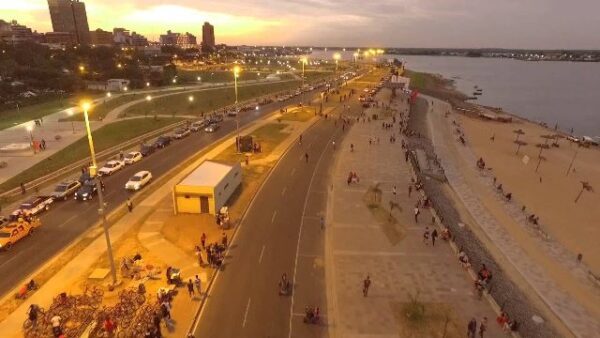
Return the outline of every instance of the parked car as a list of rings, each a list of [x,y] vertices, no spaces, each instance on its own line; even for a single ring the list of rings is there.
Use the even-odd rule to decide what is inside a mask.
[[[204,129],[205,132],[212,133],[219,129],[219,124],[214,123],[209,125]]]
[[[67,200],[68,197],[73,194],[81,187],[82,183],[79,181],[71,180],[73,181],[66,181],[61,183],[56,186],[52,194],[53,198],[59,200]]]
[[[202,129],[206,126],[207,123],[206,120],[200,120],[202,121],[197,121],[193,122],[190,126],[190,130],[194,132],[196,132]]]
[[[182,127],[175,130],[173,136],[176,139],[181,139],[189,135],[192,132],[186,127]]]
[[[142,145],[140,148],[140,152],[143,157],[146,157],[150,155],[155,152],[155,147],[152,145],[142,144]]]
[[[209,123],[218,123],[223,121],[224,119],[222,115],[218,114],[213,116],[209,119]]]
[[[143,157],[141,152],[133,151],[135,152],[130,152],[124,156],[124,164],[129,165],[137,162],[141,160],[142,158]]]
[[[98,174],[98,175],[103,176],[109,176],[116,172],[120,170],[124,167],[124,162],[123,162],[119,160],[109,160],[103,167],[99,169]]]
[[[153,144],[155,148],[163,148],[171,144],[171,137],[167,135],[162,135],[164,136],[160,136]]]
[[[9,250],[15,243],[24,238],[30,235],[34,232],[34,229],[38,227],[41,223],[38,218],[30,222],[24,221],[10,223],[5,225],[4,227],[0,228],[0,250]]]
[[[135,174],[135,175],[131,177],[125,185],[125,189],[129,190],[133,190],[136,191],[142,188],[147,184],[149,183],[152,178],[151,172],[147,171],[140,171]]]
[[[11,214],[16,215],[22,214],[27,215],[36,215],[42,213],[42,212],[50,209],[50,205],[52,204],[54,200],[52,196],[36,196],[22,203],[17,210],[16,210]]]
[[[80,187],[74,195],[74,199],[76,200],[80,200],[85,201],[93,199],[93,198],[97,193],[97,188],[96,181],[94,180],[88,180]],[[102,190],[104,190],[104,186],[105,185],[101,184]]]
[[[232,117],[236,117],[238,114],[238,110],[234,109],[233,109],[227,112],[228,117],[229,116]]]

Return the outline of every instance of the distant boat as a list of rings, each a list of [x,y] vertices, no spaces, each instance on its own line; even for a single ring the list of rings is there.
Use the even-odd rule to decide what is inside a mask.
[[[481,92],[484,90],[480,88],[476,90],[478,91],[476,92]]]
[[[478,95],[482,95],[482,92],[478,91],[477,91],[473,93],[473,95],[478,96]]]

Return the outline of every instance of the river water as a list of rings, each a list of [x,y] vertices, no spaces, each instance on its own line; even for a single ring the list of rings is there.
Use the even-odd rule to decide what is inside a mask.
[[[509,59],[491,58],[475,58],[440,56],[383,55],[382,58],[396,58],[406,61],[407,69],[431,73],[435,73],[454,80],[456,88],[469,96],[473,94],[475,85],[484,90],[483,94],[474,102],[495,107],[501,107],[506,111],[536,121],[545,122],[550,126],[559,125],[560,130],[569,131],[573,127],[575,135],[600,136],[600,63],[545,62],[529,62]],[[331,52],[313,52],[312,58],[331,58]],[[352,59],[352,52],[344,52],[342,56],[346,59]]]

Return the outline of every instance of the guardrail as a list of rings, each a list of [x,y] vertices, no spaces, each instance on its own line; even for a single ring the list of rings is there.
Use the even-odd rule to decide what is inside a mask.
[[[115,156],[118,152],[142,143],[147,140],[161,135],[186,123],[188,121],[181,121],[139,136],[135,138],[97,153],[97,160],[100,161]],[[37,191],[42,187],[50,182],[72,174],[88,164],[90,159],[88,157],[48,174],[28,182],[24,183],[26,189]],[[292,91],[292,89],[288,89],[273,93],[267,94],[238,103],[238,106],[246,105],[254,102],[258,102],[275,97],[287,92]],[[22,194],[21,187],[16,187],[0,194],[0,198],[5,199],[10,199]],[[231,104],[211,111],[205,115],[218,114],[228,110],[234,108],[235,104]],[[288,81],[279,81],[282,82],[290,82]]]

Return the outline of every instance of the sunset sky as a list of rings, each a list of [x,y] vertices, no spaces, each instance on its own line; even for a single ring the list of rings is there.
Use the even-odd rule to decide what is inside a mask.
[[[98,28],[110,30],[114,27],[123,27],[139,32],[153,39],[168,29],[180,32],[187,31],[200,37],[202,22],[208,21],[215,25],[217,43],[335,46],[354,45],[390,47],[495,47],[518,48],[577,48],[600,49],[600,21],[597,16],[600,9],[600,0],[577,0],[570,3],[559,0],[337,0],[246,0],[242,1],[216,0],[85,0],[91,30]],[[0,0],[0,19],[17,21],[39,31],[51,31],[47,0]]]

